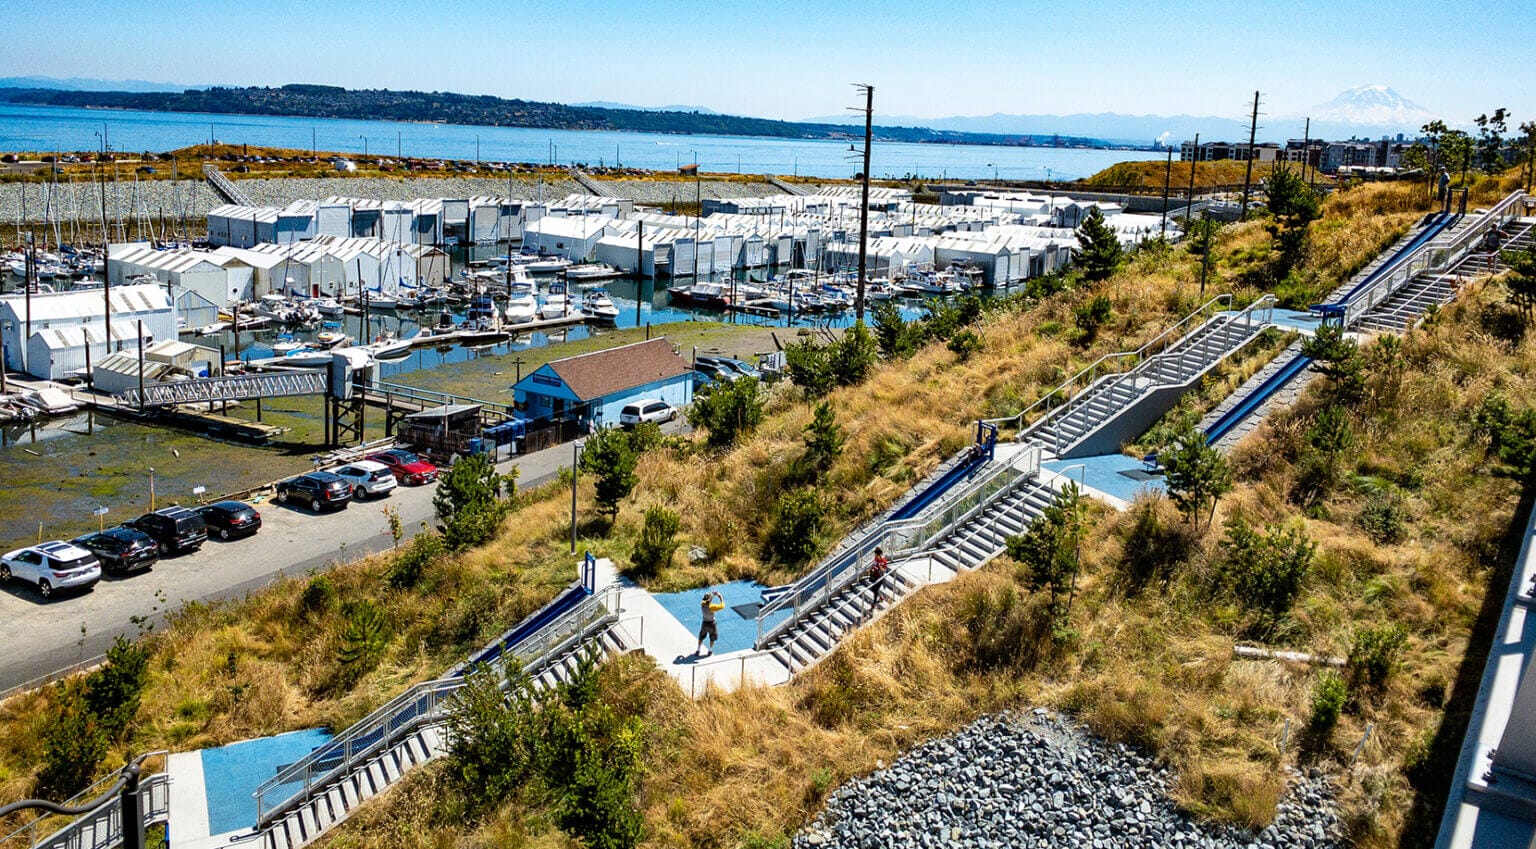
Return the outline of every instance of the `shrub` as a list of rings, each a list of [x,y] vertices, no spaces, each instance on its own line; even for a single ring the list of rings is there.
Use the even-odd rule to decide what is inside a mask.
[[[1085,343],[1093,341],[1101,327],[1108,322],[1112,314],[1112,301],[1105,294],[1098,294],[1073,309],[1075,325],[1083,332],[1081,338]]]
[[[1168,445],[1158,455],[1166,473],[1166,485],[1170,498],[1198,532],[1202,514],[1206,514],[1207,524],[1213,518],[1219,497],[1233,489],[1231,476],[1225,455],[1207,444],[1203,434],[1191,423],[1172,437]]]
[[[386,581],[395,589],[411,589],[418,585],[428,568],[446,553],[448,547],[442,534],[429,531],[416,535],[403,551],[398,552],[386,574]]]
[[[503,695],[496,673],[482,664],[470,670],[463,685],[453,695],[449,704],[447,726],[448,747],[447,770],[452,781],[457,785],[471,812],[478,813],[493,807],[522,786],[533,771],[537,762],[536,731],[538,722],[531,679],[521,673],[514,660],[507,668],[508,691]]]
[[[903,318],[897,304],[890,300],[876,302],[871,310],[873,331],[880,355],[887,360],[904,359],[913,355],[921,342],[921,331]]]
[[[299,603],[302,610],[311,614],[323,614],[329,611],[334,604],[337,593],[334,583],[328,575],[312,575],[301,594]]]
[[[87,709],[98,718],[103,733],[111,740],[121,739],[138,710],[141,694],[147,681],[148,651],[120,634],[106,653],[106,663],[85,678],[85,700]]]
[[[838,386],[852,386],[863,383],[877,359],[876,342],[864,321],[860,318],[837,341],[830,344],[828,360],[833,379]]]
[[[807,397],[818,398],[828,394],[836,384],[828,346],[819,345],[809,337],[785,348],[785,362],[787,375],[792,383],[802,388]]]
[[[1311,703],[1310,726],[1315,733],[1326,734],[1334,727],[1347,701],[1348,689],[1343,677],[1331,670],[1327,670],[1318,677],[1314,686]]]
[[[1240,514],[1227,521],[1225,536],[1220,543],[1222,558],[1218,572],[1218,582],[1247,607],[1260,613],[1271,623],[1285,614],[1291,607],[1313,562],[1316,545],[1308,539],[1303,529],[1268,526],[1266,533],[1257,532]]]
[[[758,380],[751,378],[743,378],[733,382],[724,382],[705,387],[698,392],[686,415],[690,424],[707,431],[707,442],[710,447],[720,449],[732,447],[740,437],[751,433],[763,418],[763,400]]]
[[[647,510],[640,536],[634,547],[630,572],[633,577],[643,579],[654,577],[661,569],[669,564],[678,545],[675,536],[680,526],[680,519],[677,514],[662,507],[654,507]]]
[[[1176,566],[1186,560],[1195,547],[1196,539],[1186,525],[1167,521],[1164,516],[1166,500],[1158,498],[1139,501],[1131,510],[1133,521],[1123,540],[1122,566],[1128,579],[1128,591],[1134,593],[1139,591],[1154,580],[1166,582]]]
[[[773,521],[766,536],[764,553],[767,559],[786,565],[798,565],[809,561],[816,553],[819,547],[818,535],[822,530],[824,508],[818,495],[813,489],[803,488],[784,493],[779,499]]]
[[[1078,568],[1079,546],[1085,530],[1086,506],[1076,485],[1070,483],[1053,497],[1052,501],[1021,535],[1010,536],[1004,541],[1008,554],[1024,568],[1027,584],[1031,590],[1047,589],[1050,594],[1050,609],[1055,625],[1064,625],[1068,614]]]
[[[1400,624],[1391,623],[1361,630],[1355,636],[1348,658],[1354,685],[1380,689],[1388,681],[1398,662],[1407,639],[1407,633]]]
[[[107,753],[109,738],[99,719],[89,708],[86,682],[81,678],[55,684],[50,714],[43,732],[42,764],[36,779],[36,795],[56,801],[63,801],[88,785],[94,776],[96,769]]]
[[[955,333],[949,340],[946,347],[957,356],[960,362],[965,362],[983,349],[984,343],[981,337],[973,331],[966,328]]]
[[[1407,514],[1400,497],[1392,490],[1381,490],[1371,494],[1362,508],[1356,522],[1373,541],[1379,544],[1393,544],[1399,542],[1405,534]]]

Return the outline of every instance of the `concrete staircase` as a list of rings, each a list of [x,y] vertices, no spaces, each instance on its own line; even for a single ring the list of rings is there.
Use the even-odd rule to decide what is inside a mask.
[[[431,691],[421,711],[380,709],[386,714],[375,728],[365,731],[354,746],[348,745],[332,759],[316,761],[311,768],[317,773],[336,772],[311,787],[303,797],[285,802],[256,834],[261,849],[298,849],[317,839],[334,825],[344,820],[363,803],[393,786],[413,769],[448,753],[446,724],[448,699],[462,682],[463,678],[420,685],[411,692],[424,687]],[[570,679],[588,651],[596,651],[599,659],[631,650],[628,637],[616,624],[617,617],[609,614],[595,626],[575,633],[542,659],[524,668],[536,693],[543,693]],[[378,715],[379,711],[354,727],[364,726]],[[404,703],[410,704],[412,693],[407,692]]]
[[[830,653],[847,634],[872,621],[924,586],[946,582],[961,572],[978,568],[1003,552],[1005,538],[1023,532],[1051,501],[1055,491],[1034,477],[1024,477],[986,501],[948,531],[895,563],[883,581],[863,576],[841,587],[787,630],[774,637],[763,649],[792,673],[810,668]]]
[[[1508,223],[1499,228],[1498,248],[1473,251],[1449,269],[1425,271],[1406,283],[1383,302],[1374,306],[1359,320],[1354,329],[1365,331],[1399,333],[1414,326],[1432,307],[1437,308],[1453,300],[1460,283],[1478,275],[1498,273],[1508,268],[1501,255],[1503,251],[1518,251],[1528,249],[1536,243],[1536,224],[1529,220],[1520,219]]]
[[[1142,432],[1171,407],[1194,381],[1248,342],[1267,324],[1247,313],[1217,315],[1129,371],[1103,376],[1020,434],[1046,447],[1057,457],[1065,458],[1114,452],[1124,442]]]

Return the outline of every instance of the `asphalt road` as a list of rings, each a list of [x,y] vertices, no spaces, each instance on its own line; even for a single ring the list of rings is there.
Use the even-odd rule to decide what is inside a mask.
[[[356,559],[391,546],[384,506],[396,507],[408,537],[434,521],[432,502],[435,485],[417,487],[399,487],[387,497],[352,503],[344,510],[316,515],[306,508],[281,505],[271,499],[258,505],[264,524],[256,536],[224,543],[212,537],[199,551],[159,561],[151,570],[120,578],[105,578],[89,592],[43,600],[32,585],[13,580],[0,584],[0,644],[7,648],[0,656],[0,693],[53,676],[74,666],[98,660],[119,634],[138,635],[137,616],[159,623],[168,611],[180,608],[184,602],[238,598],[282,575],[298,575]],[[561,467],[570,465],[572,448],[564,444],[499,464],[503,471],[520,466],[519,487],[533,486],[553,478]]]

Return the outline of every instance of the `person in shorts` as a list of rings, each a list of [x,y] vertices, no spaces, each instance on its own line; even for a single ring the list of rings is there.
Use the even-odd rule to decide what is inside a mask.
[[[718,591],[711,591],[703,595],[701,602],[701,610],[702,622],[698,635],[699,641],[695,656],[705,656],[712,655],[714,645],[718,638],[718,633],[716,621],[716,613],[725,607],[723,597]],[[709,642],[709,652],[704,652],[704,642],[707,638]]]

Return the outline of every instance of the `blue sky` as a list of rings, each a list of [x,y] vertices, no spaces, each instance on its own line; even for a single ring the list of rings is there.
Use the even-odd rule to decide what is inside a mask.
[[[416,0],[227,2],[7,0],[5,17],[12,35],[0,55],[0,76],[32,75],[254,85],[294,82],[466,92],[565,102],[604,100],[644,105],[691,104],[737,114],[792,119],[840,113],[856,101],[850,82],[875,83],[877,113],[930,117],[1007,113],[1109,112],[1244,117],[1255,89],[1265,92],[1265,112],[1276,118],[1301,114],[1347,88],[1380,82],[1456,124],[1503,105],[1520,121],[1536,117],[1536,64],[1528,61],[1536,4],[1529,2],[1264,2],[1033,2],[889,0],[866,3],[808,0],[680,2],[420,2]]]

